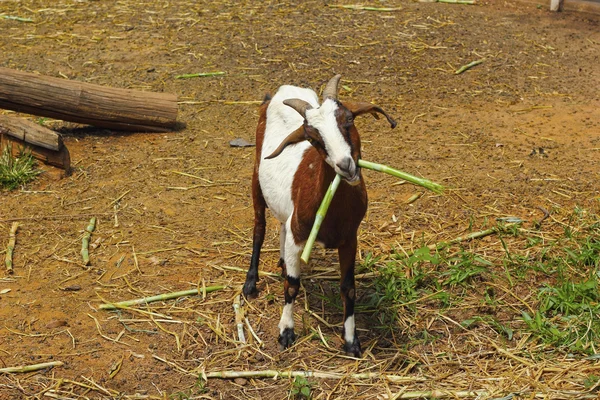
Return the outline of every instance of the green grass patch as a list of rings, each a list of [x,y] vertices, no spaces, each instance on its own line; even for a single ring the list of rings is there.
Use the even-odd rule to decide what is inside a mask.
[[[476,241],[467,246],[462,244],[436,250],[423,247],[410,254],[393,253],[386,261],[368,254],[359,268],[379,273],[366,290],[366,309],[377,310],[378,330],[390,331],[399,329],[413,340],[418,340],[422,337],[433,337],[444,330],[439,326],[428,332],[433,320],[453,328],[457,326],[447,321],[456,321],[466,330],[483,330],[484,335],[510,341],[528,340],[534,345],[541,345],[547,351],[588,356],[597,354],[600,341],[600,223],[597,215],[578,208],[564,222],[553,225],[552,234],[513,226],[511,230],[499,229],[494,238],[482,251]]]
[[[36,162],[30,153],[21,151],[17,157],[13,157],[11,151],[8,147],[5,147],[0,156],[0,188],[3,188],[11,190],[28,183],[35,179],[41,172],[41,171],[36,168]]]

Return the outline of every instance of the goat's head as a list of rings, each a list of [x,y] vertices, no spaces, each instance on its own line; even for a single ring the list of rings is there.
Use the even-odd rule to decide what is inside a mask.
[[[286,137],[279,146],[267,159],[277,157],[288,145],[308,140],[328,164],[351,185],[356,185],[360,182],[361,176],[358,161],[361,155],[361,144],[359,135],[354,123],[354,117],[364,114],[369,113],[378,119],[377,113],[384,115],[394,129],[396,122],[381,108],[370,103],[360,102],[339,102],[338,97],[338,85],[342,75],[336,75],[328,83],[323,92],[323,101],[319,108],[314,108],[306,101],[299,99],[286,99],[284,104],[296,110],[304,119],[304,124]]]

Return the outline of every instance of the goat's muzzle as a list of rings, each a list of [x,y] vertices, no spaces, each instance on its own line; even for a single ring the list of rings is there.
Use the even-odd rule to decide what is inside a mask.
[[[359,184],[361,178],[360,173],[360,169],[351,157],[347,157],[336,163],[334,168],[335,172],[339,174],[343,179],[351,185],[354,186]]]

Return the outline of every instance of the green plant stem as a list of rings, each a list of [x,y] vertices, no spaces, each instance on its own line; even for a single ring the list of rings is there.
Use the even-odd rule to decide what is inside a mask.
[[[329,7],[334,8],[341,8],[355,10],[369,11],[384,12],[390,12],[402,10],[402,8],[377,7],[358,5],[329,5]]]
[[[475,0],[438,0],[436,1],[440,3],[459,4],[472,5],[476,4]]]
[[[184,74],[175,76],[175,79],[186,79],[200,77],[211,77],[225,75],[225,72],[221,71],[216,71],[218,72],[198,73]]]
[[[89,244],[91,237],[92,232],[95,230],[96,221],[96,217],[92,217],[90,221],[88,226],[86,227],[85,232],[82,239],[82,246],[81,253],[84,265],[87,266],[90,264],[89,253]]]
[[[260,371],[216,371],[203,373],[203,378],[207,379],[214,378],[228,379],[243,378],[286,378],[301,377],[327,379],[384,379],[389,382],[398,383],[421,382],[428,379],[423,377],[415,377],[383,374],[375,372],[357,373],[348,374],[342,373],[314,371],[288,371],[266,370]]]
[[[19,226],[19,222],[13,222],[9,235],[9,240],[5,256],[5,263],[8,274],[13,274],[13,254],[14,248],[16,244],[16,234]]]
[[[308,263],[311,253],[321,225],[324,219],[332,199],[341,181],[341,176],[336,174],[336,176],[330,185],[317,212],[314,223],[300,258],[304,263]],[[382,164],[378,164],[360,159],[358,162],[359,167],[386,173],[405,180],[409,182],[423,187],[436,193],[442,193],[445,188],[441,185],[433,182],[426,179],[417,177]]]
[[[217,286],[212,286],[201,289],[193,289],[157,295],[149,297],[113,303],[107,303],[99,305],[99,309],[108,310],[112,310],[124,307],[128,307],[134,305],[145,304],[153,302],[173,299],[186,296],[197,295],[200,293],[208,293],[226,288],[228,286],[222,285]]]
[[[23,366],[0,368],[0,374],[5,373],[25,373],[39,370],[44,369],[51,367],[58,366],[62,366],[64,362],[58,361],[49,362],[25,366]]]
[[[370,169],[376,171],[386,173],[391,175],[405,180],[416,185],[418,185],[439,194],[443,192],[444,188],[442,185],[433,182],[426,179],[417,177],[412,175],[390,167],[382,164],[379,164],[360,159],[358,162],[358,166],[362,168]]]
[[[29,23],[34,22],[33,20],[29,18],[25,18],[16,16],[6,15],[0,15],[0,18],[17,21],[20,22],[27,22]]]
[[[324,219],[330,204],[337,189],[341,181],[341,176],[338,173],[330,185],[317,211],[314,223],[301,256],[301,260],[305,263],[308,263],[313,246],[318,234],[318,232]]]
[[[481,59],[472,62],[461,67],[456,71],[455,72],[456,75],[460,74],[471,68],[484,62],[485,60],[486,59]]]

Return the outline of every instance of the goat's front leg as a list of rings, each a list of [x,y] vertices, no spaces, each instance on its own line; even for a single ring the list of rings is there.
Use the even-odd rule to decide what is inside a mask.
[[[344,341],[344,350],[349,356],[361,357],[361,346],[356,331],[355,325],[354,308],[356,296],[355,281],[354,273],[357,244],[356,235],[351,240],[338,249],[339,258],[341,270],[341,280],[340,284],[342,301],[344,308],[344,325],[342,334]]]
[[[288,348],[292,345],[296,338],[294,331],[293,306],[300,287],[300,255],[302,247],[296,244],[294,240],[291,228],[290,229],[291,217],[286,224],[284,260],[285,271],[284,292],[285,303],[279,324],[280,333],[278,341],[282,349]]]
[[[265,213],[266,205],[258,179],[258,173],[256,167],[253,174],[252,191],[254,214],[253,246],[250,266],[248,270],[245,282],[243,288],[243,294],[247,297],[257,292],[256,284],[258,277],[258,267],[262,245],[264,240],[266,225]]]

